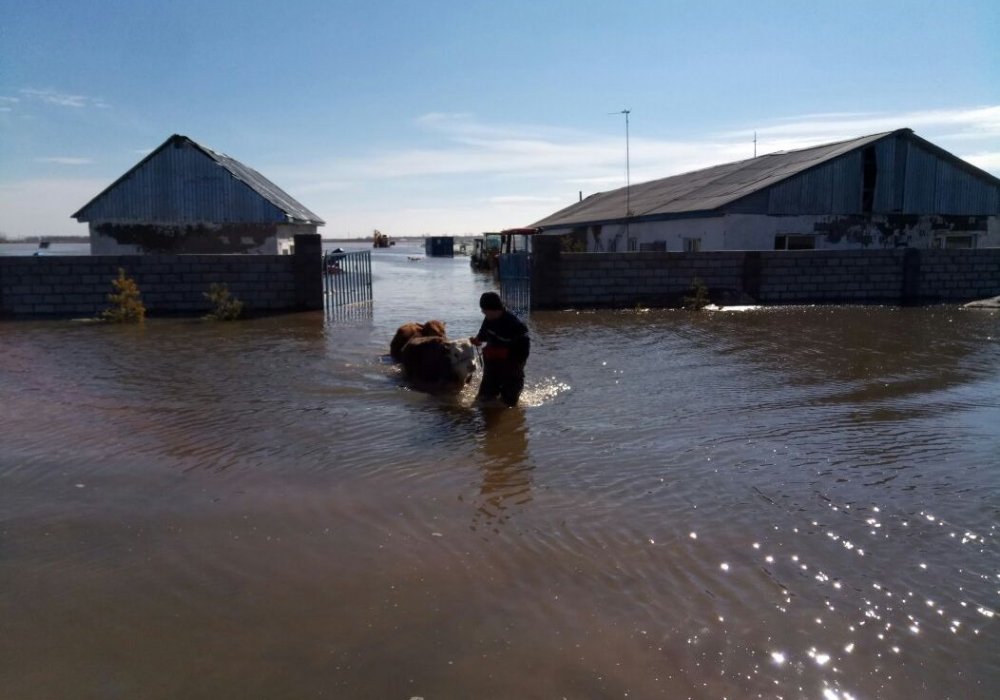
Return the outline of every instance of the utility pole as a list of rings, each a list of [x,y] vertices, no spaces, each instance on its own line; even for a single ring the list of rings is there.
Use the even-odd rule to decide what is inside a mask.
[[[632,213],[630,205],[630,149],[629,126],[629,117],[631,109],[626,109],[621,110],[620,114],[624,114],[625,118],[626,138],[626,217],[631,217]]]
[[[753,139],[754,149],[754,158],[758,157],[757,156],[757,138],[756,131],[754,131]]]
[[[626,205],[625,218],[626,240],[628,240],[629,228],[629,219],[632,215],[630,203],[630,149],[629,126],[629,117],[631,110],[626,108],[617,112],[607,113],[611,115],[623,114],[625,118],[626,144]]]

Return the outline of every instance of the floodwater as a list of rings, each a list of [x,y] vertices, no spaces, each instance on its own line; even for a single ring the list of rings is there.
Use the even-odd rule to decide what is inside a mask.
[[[956,308],[798,307],[726,312],[643,311],[534,313],[528,320],[534,340],[522,405],[512,409],[474,405],[471,390],[452,400],[412,392],[381,356],[399,323],[438,317],[460,338],[479,328],[478,294],[492,285],[462,258],[409,260],[417,246],[373,252],[374,306],[336,315],[313,313],[229,323],[154,319],[137,328],[64,321],[0,321],[0,697],[21,700],[60,698],[757,698],[995,698],[1000,692],[1000,314]]]

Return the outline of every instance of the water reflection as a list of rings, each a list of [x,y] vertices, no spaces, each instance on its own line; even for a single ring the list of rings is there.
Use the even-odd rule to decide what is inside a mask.
[[[529,461],[528,444],[528,429],[523,408],[516,406],[511,408],[491,403],[483,403],[477,406],[482,419],[483,432],[480,437],[480,444],[482,460],[480,465],[481,477],[478,505],[472,528],[490,528],[496,533],[509,520],[513,512],[531,501],[532,466]]]

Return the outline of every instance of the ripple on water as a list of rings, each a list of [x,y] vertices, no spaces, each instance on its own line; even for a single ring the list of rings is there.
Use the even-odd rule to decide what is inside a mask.
[[[45,678],[27,697],[72,695],[39,668],[64,668],[67,687],[89,681],[84,671],[124,655],[150,671],[149,686],[182,697],[179,679],[211,657],[214,696],[223,697],[253,678],[255,692],[278,696],[337,688],[346,696],[444,696],[493,683],[509,697],[538,695],[540,676],[552,696],[954,697],[956,677],[969,697],[987,697],[1000,678],[996,653],[997,527],[995,513],[999,351],[988,319],[961,314],[942,327],[941,311],[838,308],[751,310],[738,314],[547,312],[531,314],[533,346],[522,405],[513,409],[474,403],[474,386],[452,399],[412,392],[380,357],[399,322],[444,316],[456,337],[474,331],[482,317],[474,303],[491,278],[470,278],[467,265],[421,261],[435,274],[409,273],[404,257],[379,270],[376,299],[400,297],[357,317],[262,319],[230,326],[154,320],[141,330],[30,324],[3,327],[4,366],[0,371],[0,544],[8,570],[4,626],[20,646],[5,658],[38,659],[34,670],[7,672],[20,689]],[[282,682],[249,660],[289,658],[302,673]],[[434,287],[434,297],[407,292],[418,277]]]

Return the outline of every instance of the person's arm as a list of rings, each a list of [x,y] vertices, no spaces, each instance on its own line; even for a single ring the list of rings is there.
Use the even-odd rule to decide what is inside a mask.
[[[481,346],[484,340],[485,336],[485,328],[486,324],[484,320],[477,334],[469,337],[469,342],[475,346]]]

